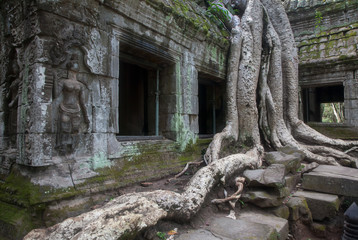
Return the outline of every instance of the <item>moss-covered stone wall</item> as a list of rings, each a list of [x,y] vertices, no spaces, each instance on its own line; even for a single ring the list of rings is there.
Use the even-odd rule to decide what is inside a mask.
[[[2,45],[0,51],[1,68],[0,129],[0,235],[12,239],[19,239],[28,231],[36,227],[49,226],[67,217],[81,213],[117,194],[119,189],[130,184],[162,177],[179,172],[187,162],[200,160],[210,140],[198,140],[198,73],[223,83],[226,73],[226,57],[229,48],[228,33],[207,18],[205,10],[193,1],[181,0],[163,1],[159,0],[109,1],[86,0],[82,1],[58,0],[39,1],[27,0],[0,0],[1,20],[0,24]],[[119,138],[118,117],[119,98],[118,91],[120,70],[119,61],[128,61],[132,64],[145,65],[152,72],[159,72],[159,135],[149,140],[134,139],[123,141]],[[63,99],[63,92],[58,92],[59,82],[68,77],[67,66],[73,55],[78,57],[78,67],[77,80],[81,83],[84,106],[81,112],[80,132],[73,134],[76,140],[69,147],[72,152],[63,153],[59,147],[61,130],[60,105]],[[13,112],[7,107],[11,101],[7,95],[15,78],[19,80],[16,130],[12,133],[4,119]],[[20,70],[14,75],[10,66],[16,62]]]
[[[358,94],[357,96],[358,72],[358,3],[356,0],[332,0],[320,1],[298,0],[285,1],[286,8],[295,37],[298,49],[299,57],[299,83],[302,88],[310,88],[339,85],[344,87],[345,123],[351,126],[358,126]]]

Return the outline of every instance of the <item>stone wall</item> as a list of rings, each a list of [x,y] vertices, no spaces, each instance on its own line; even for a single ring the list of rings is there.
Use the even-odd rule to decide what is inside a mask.
[[[55,221],[51,209],[60,202],[63,208],[70,206],[75,200],[89,198],[95,203],[91,195],[114,190],[131,183],[164,176],[179,171],[186,162],[200,159],[202,151],[210,141],[198,140],[199,127],[198,74],[215,82],[223,82],[226,74],[226,57],[229,46],[225,30],[220,29],[205,16],[205,10],[193,2],[154,0],[147,1],[99,0],[74,1],[70,0],[10,0],[0,2],[1,19],[0,26],[1,31],[0,68],[0,173],[4,181],[0,183],[0,221],[5,227],[0,229],[0,234],[7,235],[15,229],[20,234],[11,237],[17,238],[31,228]],[[121,61],[139,66],[147,71],[150,78],[159,81],[158,90],[151,86],[151,98],[155,97],[159,89],[158,114],[158,136],[120,136],[119,121],[119,85],[121,70],[119,66]],[[83,204],[68,213],[81,211]],[[59,220],[69,216],[60,216],[56,213],[56,219]],[[155,106],[148,110],[155,113]],[[43,220],[32,222],[34,218]],[[19,222],[22,227],[18,229]]]
[[[17,149],[16,163],[29,166],[42,166],[55,165],[67,158],[97,155],[105,155],[108,160],[120,157],[121,145],[115,138],[119,132],[118,121],[118,103],[119,62],[130,57],[141,63],[149,62],[152,68],[160,72],[160,135],[178,143],[183,151],[189,142],[195,142],[198,131],[198,72],[203,73],[222,82],[225,75],[225,59],[228,48],[228,42],[217,27],[205,18],[205,11],[194,3],[184,4],[179,1],[99,1],[91,0],[78,2],[66,1],[17,1],[9,2],[3,0],[4,15],[2,25],[3,30],[1,37],[8,43],[1,52],[5,68],[1,70],[3,92],[1,104],[1,118],[6,115],[17,117],[17,124],[7,124],[5,120],[0,127],[3,151]],[[76,57],[78,90],[75,95],[66,89],[66,79],[70,79],[68,66],[74,56]],[[18,89],[18,104],[15,110],[3,108],[11,102],[11,86],[12,79],[19,79]],[[70,106],[64,97],[72,96],[76,104],[82,107],[75,114],[67,111]],[[20,72],[11,79],[11,63],[17,61]],[[66,124],[62,118],[65,112],[71,121]],[[79,123],[70,122],[78,118]],[[9,52],[15,52],[9,59]]]
[[[358,79],[357,73],[358,53],[358,2],[354,0],[341,0],[335,1],[331,0],[321,1],[295,0],[285,1],[287,11],[297,44],[299,52],[300,63],[299,66],[299,83],[302,88],[344,85],[345,123],[358,127],[357,108],[358,92],[356,86]]]

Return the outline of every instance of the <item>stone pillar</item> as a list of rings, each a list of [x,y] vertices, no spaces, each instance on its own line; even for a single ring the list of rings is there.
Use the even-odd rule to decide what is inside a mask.
[[[350,125],[358,127],[358,80],[357,78],[355,79],[349,79],[345,80],[344,85],[344,104],[345,122]]]
[[[18,151],[17,163],[20,164],[34,166],[41,166],[50,165],[52,160],[53,140],[51,135],[52,127],[51,121],[52,113],[52,97],[45,94],[45,90],[47,83],[51,82],[48,72],[48,67],[40,63],[31,65],[27,60],[27,57],[25,53],[22,72],[21,71],[22,80],[19,95],[19,105],[17,125],[18,135],[17,141]]]
[[[182,94],[182,107],[181,112],[183,117],[184,123],[184,127],[180,130],[184,137],[183,141],[187,142],[191,140],[194,142],[199,132],[199,125],[198,120],[199,110],[198,87],[198,72],[194,64],[194,57],[192,53],[185,51],[183,55],[182,64],[182,78],[181,82]]]

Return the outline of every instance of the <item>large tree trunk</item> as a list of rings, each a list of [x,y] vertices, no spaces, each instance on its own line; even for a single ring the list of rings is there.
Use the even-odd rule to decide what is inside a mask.
[[[357,159],[346,154],[343,150],[348,150],[358,145],[358,141],[345,141],[329,138],[312,129],[298,119],[298,56],[292,31],[286,13],[281,3],[276,0],[250,0],[246,1],[231,1],[240,7],[240,11],[245,11],[241,19],[241,23],[230,27],[232,31],[231,51],[235,50],[240,52],[230,54],[228,73],[228,112],[237,114],[237,118],[231,117],[226,128],[215,136],[206,153],[205,158],[208,163],[217,160],[224,140],[233,136],[241,144],[256,147],[261,151],[261,145],[265,144],[273,149],[278,149],[284,146],[291,146],[303,152],[307,161],[321,163],[319,164],[343,165],[357,167]],[[225,8],[224,4],[219,1],[214,2]],[[231,86],[237,84],[236,90]],[[316,146],[307,147],[307,144]],[[242,2],[246,2],[243,7]]]
[[[143,229],[156,224],[158,220],[165,218],[180,220],[188,219],[198,212],[207,195],[219,181],[227,180],[235,176],[248,167],[258,167],[263,153],[264,145],[274,149],[278,149],[285,146],[291,146],[303,152],[307,161],[328,164],[357,167],[357,159],[349,155],[356,151],[357,141],[346,141],[331,139],[322,135],[310,128],[298,119],[298,58],[292,31],[285,10],[279,0],[243,0],[230,2],[243,13],[241,19],[237,16],[229,14],[223,21],[231,31],[231,47],[228,62],[227,89],[227,125],[223,131],[215,135],[205,154],[205,160],[208,165],[198,171],[188,184],[185,191],[181,194],[169,191],[161,191],[128,194],[117,198],[101,208],[64,221],[50,228],[43,230],[33,230],[24,239],[128,239]],[[219,158],[224,140],[228,142],[236,142],[252,150],[245,153],[233,153],[229,157]],[[217,0],[215,4],[221,4],[221,8],[225,10],[226,6]]]

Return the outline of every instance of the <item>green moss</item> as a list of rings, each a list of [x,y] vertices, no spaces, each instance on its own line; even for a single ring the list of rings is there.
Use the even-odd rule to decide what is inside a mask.
[[[12,239],[18,239],[22,238],[25,234],[34,228],[40,226],[36,220],[32,218],[31,213],[26,209],[17,207],[13,205],[2,202],[0,202],[0,217],[1,231],[2,233],[12,237]]]
[[[190,1],[184,0],[177,0],[167,1],[163,2],[159,0],[147,0],[146,3],[152,7],[163,12],[169,16],[170,15],[172,16],[178,26],[182,29],[185,34],[191,34],[192,36],[196,36],[198,32],[203,32],[207,37],[211,37],[215,39],[215,42],[222,44],[222,43],[226,44],[225,41],[225,36],[223,36],[221,31],[206,17],[203,10],[199,6],[194,3]],[[167,18],[171,20],[173,18]],[[190,29],[192,31],[187,31]]]

